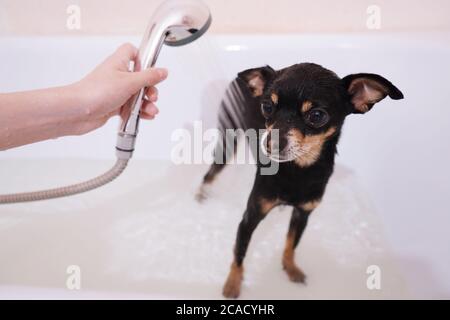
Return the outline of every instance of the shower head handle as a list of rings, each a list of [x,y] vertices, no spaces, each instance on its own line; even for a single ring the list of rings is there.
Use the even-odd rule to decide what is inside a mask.
[[[160,51],[163,44],[171,46],[181,46],[189,43],[195,40],[204,34],[211,24],[211,16],[208,8],[201,0],[167,0],[160,5],[153,14],[153,15],[142,39],[137,58],[134,65],[134,71],[139,71],[154,66],[158,57]],[[116,152],[119,159],[127,159],[131,158],[138,130],[139,119],[139,115],[145,94],[145,87],[136,93],[131,100],[131,106],[124,118],[120,126],[116,148]]]

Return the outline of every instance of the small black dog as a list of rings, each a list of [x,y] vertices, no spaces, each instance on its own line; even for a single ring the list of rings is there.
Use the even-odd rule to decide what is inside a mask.
[[[276,206],[281,204],[293,206],[293,210],[282,261],[283,266],[290,280],[297,282],[304,282],[305,276],[294,260],[294,251],[306,226],[309,214],[319,205],[329,179],[333,171],[336,148],[343,124],[347,115],[354,113],[365,113],[387,96],[396,100],[403,98],[403,94],[388,80],[378,75],[365,73],[349,75],[341,79],[333,72],[315,64],[309,63],[302,63],[277,71],[268,66],[242,71],[232,84],[234,95],[232,104],[222,103],[222,112],[219,118],[220,129],[266,129],[268,134],[264,143],[268,157],[280,163],[275,175],[263,175],[260,170],[266,165],[258,160],[256,177],[243,218],[239,225],[234,250],[234,260],[223,290],[224,297],[238,298],[243,277],[243,261],[253,232],[261,220]],[[211,183],[216,175],[222,170],[226,163],[213,163],[204,178],[203,185]],[[230,140],[225,137],[222,146],[215,150],[226,154]],[[274,129],[278,129],[279,137],[278,142],[270,137]]]

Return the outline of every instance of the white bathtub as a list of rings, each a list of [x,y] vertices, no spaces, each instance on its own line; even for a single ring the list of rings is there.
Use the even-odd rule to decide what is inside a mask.
[[[288,208],[275,210],[258,229],[249,250],[242,298],[396,298],[403,297],[450,298],[450,216],[446,201],[450,195],[449,146],[450,110],[447,105],[450,100],[450,37],[443,34],[375,34],[359,35],[278,35],[208,36],[189,46],[164,49],[157,64],[170,68],[170,79],[160,86],[160,114],[157,121],[142,123],[134,159],[122,178],[99,190],[65,199],[0,207],[0,298],[7,298],[218,298],[228,269],[235,232],[252,182],[253,166],[233,166],[224,172],[207,203],[201,206],[193,202],[193,194],[206,166],[176,166],[170,163],[171,133],[178,128],[190,128],[194,120],[203,120],[206,126],[214,125],[216,108],[223,85],[242,69],[267,64],[277,68],[300,62],[315,62],[335,71],[339,76],[360,72],[378,73],[389,79],[403,91],[406,99],[399,101],[384,100],[365,116],[352,116],[347,120],[339,148],[338,164],[323,203],[314,215],[297,252],[297,259],[309,277],[307,287],[289,283],[280,266],[280,256],[289,216]],[[113,163],[117,119],[85,137],[69,137],[14,149],[0,153],[0,193],[31,190],[69,183],[100,173]],[[66,84],[81,78],[121,43],[128,41],[138,44],[139,37],[67,37],[63,38],[0,38],[0,91],[5,92]],[[82,290],[70,291],[66,287],[68,265],[79,265],[82,273]],[[382,290],[368,290],[366,268],[374,264],[381,267]],[[228,184],[238,186],[231,191]]]

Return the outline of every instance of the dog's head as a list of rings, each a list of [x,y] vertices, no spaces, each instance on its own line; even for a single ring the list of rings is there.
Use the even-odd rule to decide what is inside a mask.
[[[341,79],[333,72],[315,64],[307,63],[302,63],[277,71],[268,66],[244,71],[238,74],[238,78],[244,81],[255,99],[261,104],[261,111],[266,121],[267,132],[262,142],[262,146],[270,158],[276,161],[294,161],[299,165],[303,167],[311,165],[319,159],[325,143],[329,141],[338,142],[332,137],[338,137],[346,116],[353,113],[365,113],[371,109],[373,105],[388,96],[395,100],[403,98],[403,94],[388,80],[378,75],[365,73],[349,75]]]

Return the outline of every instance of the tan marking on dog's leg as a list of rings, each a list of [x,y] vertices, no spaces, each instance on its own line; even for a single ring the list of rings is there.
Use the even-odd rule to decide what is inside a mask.
[[[229,274],[223,288],[223,296],[227,298],[235,298],[239,297],[240,293],[241,285],[243,278],[243,266],[238,266],[234,261],[231,266]]]
[[[301,106],[301,109],[302,113],[306,113],[308,111],[312,108],[312,103],[309,101],[304,101]]]
[[[278,199],[273,199],[260,198],[259,201],[260,208],[260,212],[265,215],[269,213],[271,209],[272,209],[280,203]]]
[[[291,281],[304,283],[306,278],[305,274],[303,272],[295,263],[294,258],[294,234],[291,232],[289,232],[287,237],[282,261],[283,267]]]
[[[308,212],[312,211],[320,204],[320,200],[312,200],[314,201],[309,201],[305,203],[300,204],[300,208]]]

